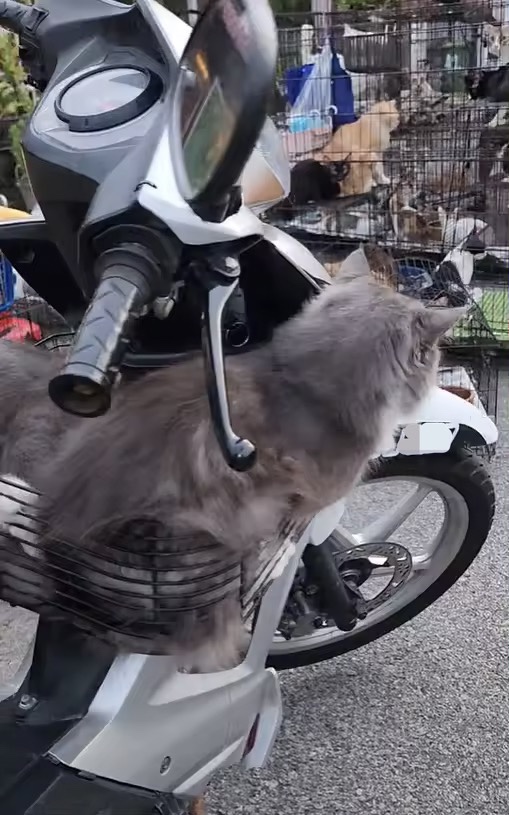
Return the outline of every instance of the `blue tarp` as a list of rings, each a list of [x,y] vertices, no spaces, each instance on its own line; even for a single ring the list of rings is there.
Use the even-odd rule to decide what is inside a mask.
[[[355,108],[351,77],[341,65],[338,54],[334,54],[332,60],[331,97],[331,103],[337,109],[337,113],[333,117],[333,128],[336,129],[341,125],[353,122],[358,118],[355,113]]]
[[[302,66],[289,68],[285,73],[285,82],[286,98],[290,105],[293,106],[302,89],[305,81],[309,75],[313,67],[312,63]]]
[[[346,70],[342,67],[340,57],[335,53],[332,58],[331,75],[331,93],[330,104],[337,109],[337,113],[333,115],[333,130],[337,129],[341,125],[353,122],[358,118],[355,113],[354,100],[351,77]],[[285,85],[286,97],[291,106],[293,106],[313,68],[313,63],[302,66],[289,68],[285,73]]]

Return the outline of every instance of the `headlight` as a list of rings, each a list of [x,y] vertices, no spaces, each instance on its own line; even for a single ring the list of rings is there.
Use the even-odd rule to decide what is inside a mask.
[[[267,119],[254,150],[241,176],[241,182],[245,204],[258,214],[264,211],[288,196],[290,189],[290,165],[280,135],[275,125],[271,120]]]

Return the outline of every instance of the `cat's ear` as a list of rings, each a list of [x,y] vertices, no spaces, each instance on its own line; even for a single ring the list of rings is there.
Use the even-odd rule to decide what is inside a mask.
[[[338,282],[345,282],[359,278],[370,276],[371,270],[362,245],[347,256],[345,260],[341,263],[340,271],[337,277]]]
[[[425,342],[431,344],[435,343],[454,326],[456,322],[466,316],[470,307],[459,307],[455,308],[439,307],[429,307],[419,313],[419,321]]]

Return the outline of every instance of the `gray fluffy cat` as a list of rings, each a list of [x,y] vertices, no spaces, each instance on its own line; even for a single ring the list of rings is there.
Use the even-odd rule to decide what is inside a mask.
[[[62,361],[45,351],[4,342],[0,344],[1,405],[0,410],[0,472],[26,480],[45,495],[39,508],[49,531],[39,543],[39,555],[65,568],[71,558],[74,570],[87,574],[87,581],[74,581],[81,610],[102,608],[116,634],[111,638],[125,649],[176,653],[181,663],[210,669],[234,662],[245,636],[240,610],[241,560],[252,570],[261,554],[260,541],[273,541],[288,516],[303,524],[322,508],[346,495],[360,478],[371,455],[389,447],[397,421],[413,412],[435,382],[439,357],[437,341],[464,312],[460,309],[429,309],[373,281],[363,251],[357,250],[344,263],[338,280],[305,306],[300,314],[279,328],[267,347],[226,360],[233,427],[256,443],[258,460],[251,471],[240,475],[227,467],[218,447],[210,420],[201,359],[151,373],[117,391],[110,413],[98,419],[79,419],[60,412],[47,397],[47,383]],[[7,527],[17,508],[2,488],[0,520]],[[120,563],[131,584],[114,581],[120,566],[99,560],[104,554]],[[134,617],[139,621],[140,641],[122,635]],[[153,599],[155,568],[164,579]],[[103,573],[91,577],[96,556]],[[166,625],[153,625],[154,609]],[[56,537],[70,543],[55,545]]]

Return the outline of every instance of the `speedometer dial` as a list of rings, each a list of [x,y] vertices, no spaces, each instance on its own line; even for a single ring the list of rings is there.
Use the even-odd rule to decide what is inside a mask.
[[[162,91],[162,79],[151,70],[128,66],[100,66],[73,80],[60,94],[55,103],[55,111],[60,120],[67,123],[71,131],[80,132],[91,132],[104,130],[121,125],[144,113],[160,98]]]

